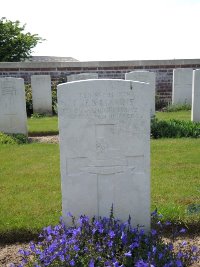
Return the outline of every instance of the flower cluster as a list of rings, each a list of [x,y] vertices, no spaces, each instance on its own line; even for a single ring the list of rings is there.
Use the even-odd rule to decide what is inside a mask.
[[[178,266],[176,267],[188,266],[198,260],[198,251],[196,247],[192,247],[186,250],[183,244],[179,251],[175,253],[172,243],[166,243],[161,239],[159,230],[152,230],[147,235],[141,227],[134,228],[131,226],[130,219],[127,222],[123,223],[115,219],[111,211],[110,218],[91,218],[91,222],[87,216],[81,216],[77,222],[71,214],[73,225],[66,227],[62,221],[54,227],[49,226],[44,229],[40,236],[41,241],[37,243],[30,242],[30,250],[20,250],[20,253],[23,257],[23,263],[17,267],[28,266],[40,267],[47,266],[60,267],[65,266],[88,267],[104,266],[123,267],[171,267]],[[158,222],[159,227],[162,228],[162,224]],[[182,228],[180,232],[185,232]]]

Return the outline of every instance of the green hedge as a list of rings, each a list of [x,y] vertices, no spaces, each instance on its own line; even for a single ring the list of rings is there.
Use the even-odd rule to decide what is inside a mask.
[[[25,135],[21,134],[5,134],[1,132],[0,133],[0,144],[23,144],[28,142],[28,138]]]
[[[199,138],[200,136],[200,123],[188,121],[184,121],[176,120],[175,119],[167,121],[163,120],[159,120],[155,118],[156,119],[152,119],[151,124],[151,136],[156,139],[159,138],[171,138],[190,137]]]

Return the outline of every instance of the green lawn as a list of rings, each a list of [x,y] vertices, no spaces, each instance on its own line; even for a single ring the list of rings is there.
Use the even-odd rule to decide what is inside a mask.
[[[184,139],[163,139],[151,140],[151,168],[152,184],[151,188],[152,194],[152,207],[157,207],[160,212],[164,215],[166,219],[173,220],[178,220],[191,223],[193,220],[196,221],[200,220],[200,212],[197,216],[188,215],[187,209],[189,205],[194,204],[200,205],[200,139],[182,138]]]
[[[24,145],[0,145],[0,157],[1,161],[0,168],[0,201],[1,205],[0,214],[0,234],[4,240],[6,236],[13,240],[21,238],[21,236],[35,233],[40,231],[42,227],[57,223],[61,214],[60,166],[59,165],[59,146],[56,144],[28,144]],[[163,215],[165,219],[180,221],[191,224],[193,223],[199,226],[200,222],[200,213],[194,216],[187,214],[187,206],[193,204],[200,204],[200,139],[163,139],[151,141],[151,155],[152,177],[151,181],[152,201],[152,211],[156,206]]]
[[[38,135],[58,134],[58,117],[56,116],[54,116],[52,117],[31,118],[28,118],[28,130],[29,136]]]
[[[0,212],[0,235],[4,233],[4,236],[9,236],[9,238],[14,239],[22,235],[33,234],[46,225],[57,223],[61,214],[60,174],[59,165],[59,147],[55,144],[29,144],[27,145],[0,145],[0,152],[0,201],[1,205]],[[15,235],[11,236],[13,232]]]
[[[191,120],[191,111],[178,111],[174,112],[156,112],[156,118],[158,118],[160,120],[168,120],[172,119],[183,120]]]

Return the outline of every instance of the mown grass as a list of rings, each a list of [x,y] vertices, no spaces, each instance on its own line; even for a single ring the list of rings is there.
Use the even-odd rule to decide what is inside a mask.
[[[50,117],[32,118],[28,118],[28,132],[29,136],[40,135],[47,135],[58,134],[58,117],[56,116],[52,116],[54,117]]]
[[[181,120],[191,120],[191,112],[190,110],[188,111],[184,111],[168,112],[156,112],[156,118],[160,120],[168,120],[172,119]]]
[[[151,170],[152,184],[151,188],[152,192],[152,208],[157,207],[160,212],[164,215],[164,218],[173,221],[180,221],[189,224],[200,224],[200,213],[194,214],[190,214],[187,210],[189,205],[195,204],[200,206],[200,139],[195,140],[188,138],[183,139],[160,139],[151,141]]]
[[[61,214],[60,174],[59,165],[59,147],[55,144],[30,144],[26,145],[1,145],[0,148],[0,201],[1,205],[0,212],[0,229],[1,239],[5,239],[7,237],[13,241],[18,238],[23,238],[24,235],[33,235],[46,225],[57,223]]]
[[[1,242],[6,241],[14,241],[32,238],[34,234],[40,232],[41,228],[50,224],[56,224],[60,218],[61,212],[60,166],[59,163],[59,148],[57,144],[28,144],[24,145],[0,145],[0,157],[1,161],[0,168],[0,201],[1,205],[0,214],[0,230]],[[164,215],[164,219],[188,224],[193,225],[200,230],[200,213],[194,215],[186,213],[188,206],[192,204],[200,204],[200,139],[182,138],[184,139],[160,139],[151,141],[151,175],[152,173],[151,186],[152,196],[151,198],[152,210],[156,208]]]

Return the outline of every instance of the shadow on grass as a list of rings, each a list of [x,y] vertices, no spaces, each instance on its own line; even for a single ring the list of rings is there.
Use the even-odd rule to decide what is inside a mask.
[[[44,132],[29,132],[28,135],[30,137],[45,136],[50,136],[57,135],[60,133],[57,131],[46,131]]]
[[[17,230],[13,230],[6,232],[0,233],[0,244],[12,244],[17,242],[21,243],[26,242],[30,242],[32,240],[37,240],[40,232],[42,231],[40,230],[31,231],[29,230],[23,229],[19,229]]]
[[[38,241],[39,234],[41,233],[42,229],[38,230],[33,230],[33,231],[26,229],[20,229],[14,230],[14,229],[9,231],[0,233],[0,244],[12,244],[17,242],[20,243],[34,241]],[[162,232],[162,236],[167,237],[168,237],[172,234],[173,230],[177,227],[177,230],[181,230],[179,229],[184,228],[186,229],[186,233],[184,233],[184,237],[188,237],[199,236],[200,232],[200,222],[191,223],[187,224],[179,222],[180,223],[175,222],[177,223],[172,223],[172,225],[164,228]],[[152,224],[152,229],[156,229],[158,228],[156,225]]]

